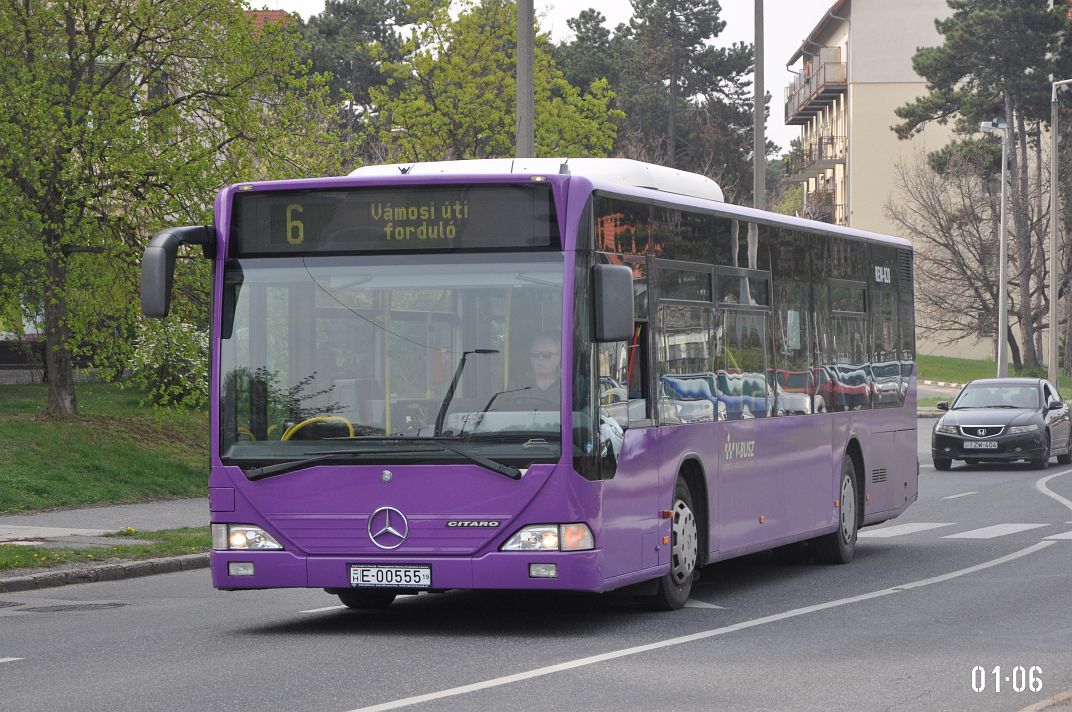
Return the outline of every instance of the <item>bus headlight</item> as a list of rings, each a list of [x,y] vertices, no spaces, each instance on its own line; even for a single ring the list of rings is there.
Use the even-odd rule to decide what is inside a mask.
[[[261,528],[252,525],[230,524],[212,524],[212,549],[217,550],[239,550],[243,551],[256,550],[279,550],[283,548],[273,537]]]
[[[589,527],[584,522],[552,525],[533,525],[527,526],[517,532],[501,547],[501,551],[570,551],[589,550],[594,548],[594,539]]]

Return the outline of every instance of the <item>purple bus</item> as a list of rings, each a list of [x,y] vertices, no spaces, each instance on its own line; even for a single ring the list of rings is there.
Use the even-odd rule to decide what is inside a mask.
[[[325,589],[351,608],[384,608],[399,595],[454,589],[517,589],[604,592],[623,589],[654,609],[683,607],[701,566],[764,549],[834,564],[852,560],[859,528],[897,517],[917,496],[916,438],[912,253],[906,240],[729,205],[715,183],[699,175],[620,159],[509,159],[367,167],[345,177],[242,184],[223,188],[215,203],[215,226],[173,228],[156,235],[144,252],[142,302],[147,316],[167,315],[175,254],[181,244],[198,244],[214,262],[211,368],[211,568],[214,587],[227,590],[302,587]]]

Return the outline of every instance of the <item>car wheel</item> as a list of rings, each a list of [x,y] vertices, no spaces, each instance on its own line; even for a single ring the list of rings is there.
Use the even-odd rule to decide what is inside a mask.
[[[1064,465],[1072,464],[1072,434],[1069,436],[1066,451],[1067,452],[1057,455],[1057,463]]]
[[[379,610],[387,608],[395,599],[396,594],[392,592],[356,590],[341,591],[337,594],[341,602],[348,608],[358,610]]]
[[[831,533],[811,540],[810,547],[814,549],[816,560],[821,563],[836,564],[848,564],[854,557],[858,531],[857,512],[858,501],[856,496],[857,476],[854,460],[846,452],[842,469],[839,490],[840,494],[839,505],[839,528]]]
[[[936,470],[943,471],[947,471],[951,469],[952,462],[952,458],[933,458],[933,463]]]
[[[1050,455],[1050,437],[1048,432],[1044,437],[1043,446],[1043,455],[1039,458],[1030,460],[1031,466],[1035,469],[1045,469],[1048,467]]]
[[[669,572],[658,580],[655,595],[639,597],[638,602],[647,609],[667,611],[681,609],[689,599],[699,557],[699,540],[697,519],[694,513],[690,489],[684,479],[679,477],[675,487],[671,524],[671,567]]]

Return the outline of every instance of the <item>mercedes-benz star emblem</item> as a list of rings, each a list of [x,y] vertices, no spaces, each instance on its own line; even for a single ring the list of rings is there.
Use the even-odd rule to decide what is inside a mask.
[[[399,547],[406,539],[408,535],[408,521],[401,511],[392,507],[386,506],[376,509],[370,516],[368,522],[368,533],[372,542],[381,549],[390,550]]]
[[[388,483],[392,481],[393,477],[393,473],[389,470],[383,470],[381,474],[381,478],[384,483]]]

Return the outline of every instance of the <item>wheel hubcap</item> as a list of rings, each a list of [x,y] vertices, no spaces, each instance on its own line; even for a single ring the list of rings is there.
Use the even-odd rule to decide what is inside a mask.
[[[689,507],[681,500],[677,500],[674,505],[674,512],[672,528],[672,563],[671,574],[674,581],[679,585],[684,584],[690,577],[695,567],[697,559],[698,543],[697,527],[695,518]]]
[[[851,477],[846,477],[843,481],[841,491],[841,526],[842,536],[845,543],[850,543],[855,529],[855,497],[853,483]]]

